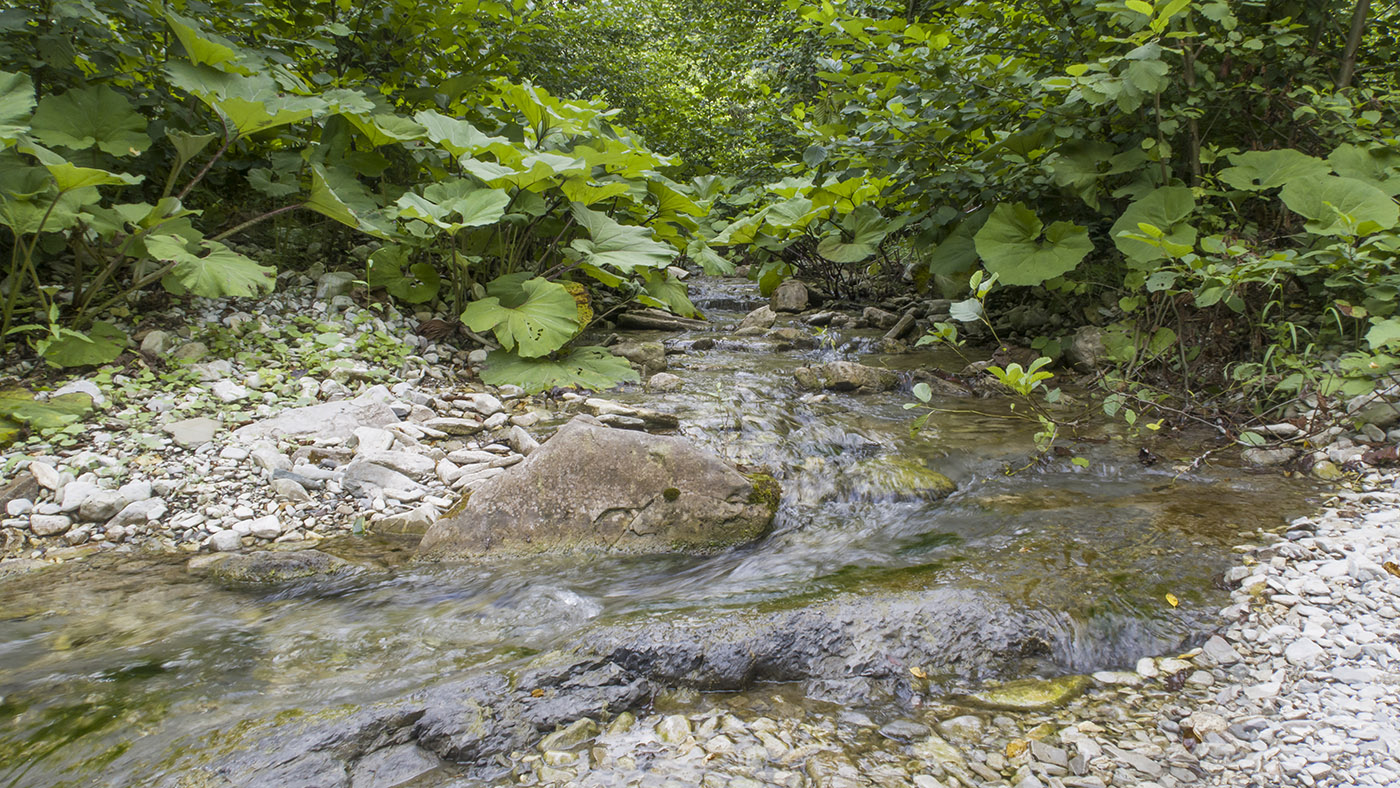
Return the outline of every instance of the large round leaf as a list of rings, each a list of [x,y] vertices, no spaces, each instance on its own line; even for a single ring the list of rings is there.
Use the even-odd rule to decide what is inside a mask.
[[[1400,217],[1400,208],[1389,195],[1369,183],[1349,178],[1325,175],[1297,179],[1286,184],[1279,195],[1288,208],[1305,217],[1308,231],[1320,235],[1365,235],[1395,227]]]
[[[0,71],[0,143],[9,144],[29,129],[28,118],[35,105],[34,89],[30,77],[26,74]]]
[[[104,364],[118,358],[128,345],[128,336],[115,326],[104,322],[97,322],[85,333],[66,329],[56,338],[47,337],[36,341],[35,348],[47,362],[59,367],[77,367]]]
[[[1034,286],[1073,270],[1093,248],[1085,228],[1068,222],[1056,222],[1047,228],[1025,204],[998,204],[974,238],[975,247],[987,270],[998,275],[1001,282],[1011,285]]]
[[[516,307],[504,306],[501,298],[493,296],[474,301],[463,312],[460,319],[473,331],[492,331],[505,349],[524,357],[538,357],[559,349],[581,330],[578,306],[572,294],[563,285],[536,277],[520,285],[527,298]]]
[[[1336,149],[1328,156],[1328,161],[1337,175],[1370,183],[1391,196],[1400,196],[1400,153],[1388,147],[1363,148],[1355,145],[1343,144]]]
[[[409,258],[411,251],[407,246],[384,246],[372,254],[368,260],[366,282],[371,289],[384,289],[396,298],[406,303],[417,304],[430,301],[439,294],[441,286],[441,276],[431,264],[424,262],[412,263]]]
[[[161,282],[166,288],[177,293],[189,292],[199,296],[214,298],[229,296],[245,297],[273,291],[275,284],[275,269],[261,265],[215,241],[202,241],[202,255],[189,251],[186,239],[177,236],[157,235],[148,237],[144,242],[152,257],[175,264],[173,270]]]
[[[1123,233],[1142,234],[1140,225],[1148,224],[1164,232],[1163,240],[1184,246],[1194,246],[1198,231],[1187,221],[1195,210],[1195,200],[1191,189],[1184,187],[1163,187],[1154,190],[1131,204],[1114,224],[1110,232],[1116,246],[1129,260],[1138,263],[1146,263],[1167,258],[1166,254],[1161,247],[1131,238],[1123,237]]]
[[[678,253],[673,247],[655,241],[651,228],[620,224],[605,214],[590,210],[576,202],[571,209],[576,222],[588,230],[590,238],[574,240],[570,246],[582,254],[585,261],[599,267],[611,267],[626,274],[640,268],[663,268],[669,265]]]
[[[1329,172],[1328,164],[1291,148],[1266,151],[1253,151],[1231,155],[1230,160],[1233,166],[1219,173],[1221,180],[1236,189],[1256,191],[1280,187],[1296,179],[1311,176],[1325,175]]]
[[[149,147],[151,140],[146,132],[147,120],[133,109],[124,97],[111,88],[100,85],[83,89],[74,89],[58,95],[47,97],[40,101],[31,122],[33,136],[46,145],[82,150],[94,147],[114,156],[138,155]]]

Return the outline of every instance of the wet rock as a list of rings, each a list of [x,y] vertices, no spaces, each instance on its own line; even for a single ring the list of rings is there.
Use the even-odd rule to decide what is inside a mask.
[[[242,547],[241,535],[235,530],[231,529],[221,529],[214,532],[210,537],[209,542],[211,549],[217,552],[228,552],[240,550]]]
[[[669,373],[662,372],[651,376],[648,380],[646,386],[649,391],[658,392],[665,392],[674,391],[680,388],[683,384],[683,379],[676,375]]]
[[[406,512],[385,517],[374,523],[373,530],[380,533],[420,535],[426,533],[438,516],[437,510],[430,505],[424,504]]]
[[[862,311],[861,318],[866,324],[876,328],[885,329],[890,329],[899,322],[899,316],[891,312],[873,306],[867,307]]]
[[[640,372],[644,378],[667,369],[667,364],[665,347],[659,342],[623,342],[611,346],[607,348],[612,354],[625,359]]]
[[[308,549],[295,551],[263,550],[244,553],[220,552],[195,556],[188,561],[187,568],[192,574],[206,575],[223,581],[262,584],[275,584],[308,577],[334,575],[358,571],[358,567],[344,560],[317,550]]]
[[[691,734],[691,726],[686,717],[677,714],[664,717],[656,726],[654,730],[658,738],[663,742],[674,744],[682,742]]]
[[[415,744],[409,743],[381,749],[359,759],[350,774],[350,788],[398,788],[428,777],[442,769],[443,761]]]
[[[780,352],[795,350],[808,350],[817,348],[819,344],[817,338],[795,327],[783,327],[770,330],[765,333],[766,337],[776,340],[774,349]]]
[[[543,751],[561,751],[566,752],[575,750],[587,743],[599,734],[599,727],[595,721],[586,717],[575,721],[564,728],[545,737],[540,741],[539,748]]]
[[[1241,458],[1248,464],[1260,467],[1266,467],[1282,465],[1291,461],[1299,454],[1296,449],[1290,447],[1268,448],[1256,447],[1247,449],[1241,452]]]
[[[898,383],[898,377],[892,372],[851,362],[840,361],[809,367],[799,367],[794,372],[794,376],[799,386],[812,390],[827,390],[866,393],[892,390]]]
[[[240,442],[251,443],[260,439],[273,439],[296,436],[313,436],[320,439],[349,438],[357,427],[366,426],[381,427],[399,422],[399,418],[387,404],[391,396],[383,386],[375,386],[356,398],[283,411],[275,416],[239,428],[233,432],[233,438]]]
[[[660,430],[676,430],[679,426],[679,418],[673,414],[635,407],[600,398],[589,398],[583,403],[587,409],[605,423],[613,416],[628,417],[638,420],[641,428]]]
[[[591,417],[581,416],[572,420],[524,461],[482,485],[431,528],[420,546],[420,554],[436,557],[585,550],[709,553],[757,538],[769,529],[777,502],[764,499],[756,485],[717,456],[682,439],[607,428]]]
[[[647,330],[683,331],[709,328],[709,323],[701,320],[682,318],[660,310],[647,309],[645,310],[624,312],[618,316],[617,322],[620,327]]]
[[[450,435],[462,436],[475,434],[483,429],[483,424],[479,420],[463,418],[442,417],[428,419],[421,423],[425,427],[441,431]]]
[[[804,311],[808,306],[809,300],[808,287],[802,282],[795,279],[788,279],[781,283],[770,296],[769,307],[771,311],[795,313]]]
[[[916,319],[914,311],[910,311],[905,313],[889,330],[884,336],[883,339],[889,342],[901,339],[911,331],[914,325]]]
[[[857,462],[850,470],[849,478],[858,496],[874,500],[941,500],[955,491],[956,485],[946,476],[928,468],[921,463],[904,458],[883,456]]]
[[[220,421],[214,419],[201,417],[177,421],[163,426],[164,431],[170,435],[177,445],[192,450],[212,441],[214,436],[223,427]]]
[[[57,536],[65,533],[72,527],[72,520],[68,516],[61,514],[48,515],[40,514],[33,514],[30,519],[30,529],[36,536],[45,537]]]
[[[28,464],[28,469],[39,486],[50,491],[57,491],[60,485],[61,478],[58,472],[53,466],[43,462],[33,461]]]
[[[931,732],[930,728],[926,725],[907,720],[896,720],[882,726],[878,732],[883,736],[893,740],[907,743],[919,738],[929,736]]]
[[[1037,711],[1048,710],[1064,704],[1080,694],[1089,684],[1088,676],[1068,676],[1049,680],[1031,679],[1010,682],[967,695],[965,700],[985,708],[1008,711]]]
[[[1311,472],[1314,477],[1324,481],[1340,481],[1345,478],[1345,474],[1334,463],[1329,460],[1322,460],[1314,464]]]
[[[769,306],[763,306],[750,312],[740,323],[738,327],[739,331],[755,328],[765,330],[771,328],[776,321],[777,315]]]

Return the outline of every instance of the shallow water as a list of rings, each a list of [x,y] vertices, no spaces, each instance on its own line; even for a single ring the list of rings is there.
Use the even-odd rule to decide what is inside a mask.
[[[642,617],[685,617],[728,607],[794,606],[851,593],[954,587],[987,593],[1043,619],[1057,635],[1050,654],[1026,668],[1050,674],[1122,666],[1189,641],[1227,596],[1214,585],[1236,545],[1258,528],[1277,528],[1305,507],[1306,489],[1278,477],[1211,465],[1187,472],[1175,469],[1199,454],[1199,447],[1158,438],[1150,447],[1163,460],[1150,468],[1137,463],[1138,444],[1110,424],[1089,425],[1068,445],[1091,463],[1082,469],[1061,458],[1008,475],[1005,469],[1026,466],[1034,425],[1008,417],[1008,402],[951,399],[918,435],[909,433],[908,389],[877,395],[802,396],[791,384],[793,367],[842,357],[905,370],[935,363],[956,370],[960,362],[931,352],[884,358],[867,353],[872,337],[846,334],[813,351],[774,353],[763,338],[725,340],[712,350],[671,356],[672,370],[687,381],[679,393],[608,395],[680,415],[684,434],[742,464],[768,466],[784,486],[774,533],[758,543],[710,557],[535,558],[484,567],[410,562],[411,543],[374,538],[345,541],[325,549],[373,565],[361,575],[278,588],[237,588],[192,578],[179,558],[104,556],[24,577],[0,580],[0,785],[140,785],[169,777],[175,755],[214,747],[256,745],[239,739],[240,723],[392,698],[449,677],[579,641],[593,625]],[[912,459],[954,479],[959,490],[944,501],[903,500],[855,482],[852,466],[878,456]],[[749,293],[743,284],[704,283],[697,299],[719,324],[736,320]],[[638,333],[682,345],[695,336]]]

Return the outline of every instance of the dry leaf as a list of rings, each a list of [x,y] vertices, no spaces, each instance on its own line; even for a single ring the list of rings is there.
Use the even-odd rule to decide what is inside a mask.
[[[545,694],[543,690],[538,688],[531,691],[531,696],[537,698],[541,697]]]
[[[1165,596],[1166,601],[1174,608],[1179,605],[1179,600],[1174,594],[1168,593]]]
[[[909,668],[909,672],[915,677],[921,679],[926,679],[929,675],[920,667],[914,666]]]
[[[1390,574],[1394,576],[1400,577],[1400,565],[1392,561],[1385,561],[1382,565],[1385,570]]]
[[[1025,753],[1029,746],[1027,740],[1017,739],[1013,739],[1006,745],[1005,754],[1008,759],[1013,759]]]

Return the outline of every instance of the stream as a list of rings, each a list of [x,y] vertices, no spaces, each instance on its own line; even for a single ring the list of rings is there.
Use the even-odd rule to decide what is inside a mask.
[[[774,532],[757,543],[709,557],[657,556],[538,558],[485,564],[416,564],[410,540],[368,536],[321,547],[371,568],[360,574],[273,587],[235,587],[190,575],[181,556],[103,555],[29,576],[0,579],[0,786],[202,784],[179,782],[182,770],[223,748],[253,749],[276,721],[397,699],[458,676],[510,669],[537,655],[588,641],[598,629],[718,619],[745,611],[790,610],[868,595],[928,595],[979,600],[988,632],[1036,621],[1047,647],[1002,661],[951,666],[931,684],[933,694],[974,689],[985,679],[1059,675],[1130,666],[1138,657],[1184,647],[1198,638],[1228,597],[1216,580],[1234,561],[1233,547],[1307,509],[1308,489],[1288,480],[1211,462],[1182,471],[1202,450],[1188,440],[1154,438],[1150,449],[1162,460],[1148,467],[1138,461],[1140,442],[1115,423],[1096,423],[1065,443],[1090,464],[1079,468],[1064,457],[1008,474],[1028,461],[1036,425],[1012,418],[1006,400],[953,400],[918,434],[911,434],[908,385],[886,394],[803,394],[792,383],[795,366],[845,359],[904,371],[934,365],[956,370],[962,363],[943,350],[885,356],[872,352],[878,332],[832,330],[815,350],[775,352],[772,339],[713,333],[626,332],[626,339],[667,341],[671,371],[686,381],[679,391],[611,393],[607,398],[679,415],[685,436],[737,462],[772,469],[784,489]],[[959,489],[945,501],[923,501],[860,480],[851,467],[876,456],[909,459],[951,477]],[[694,299],[717,325],[733,324],[758,302],[745,282],[701,282]],[[901,699],[893,696],[840,696],[874,714]],[[717,340],[711,350],[684,350],[700,336]],[[811,700],[810,714],[826,714],[826,701]]]

